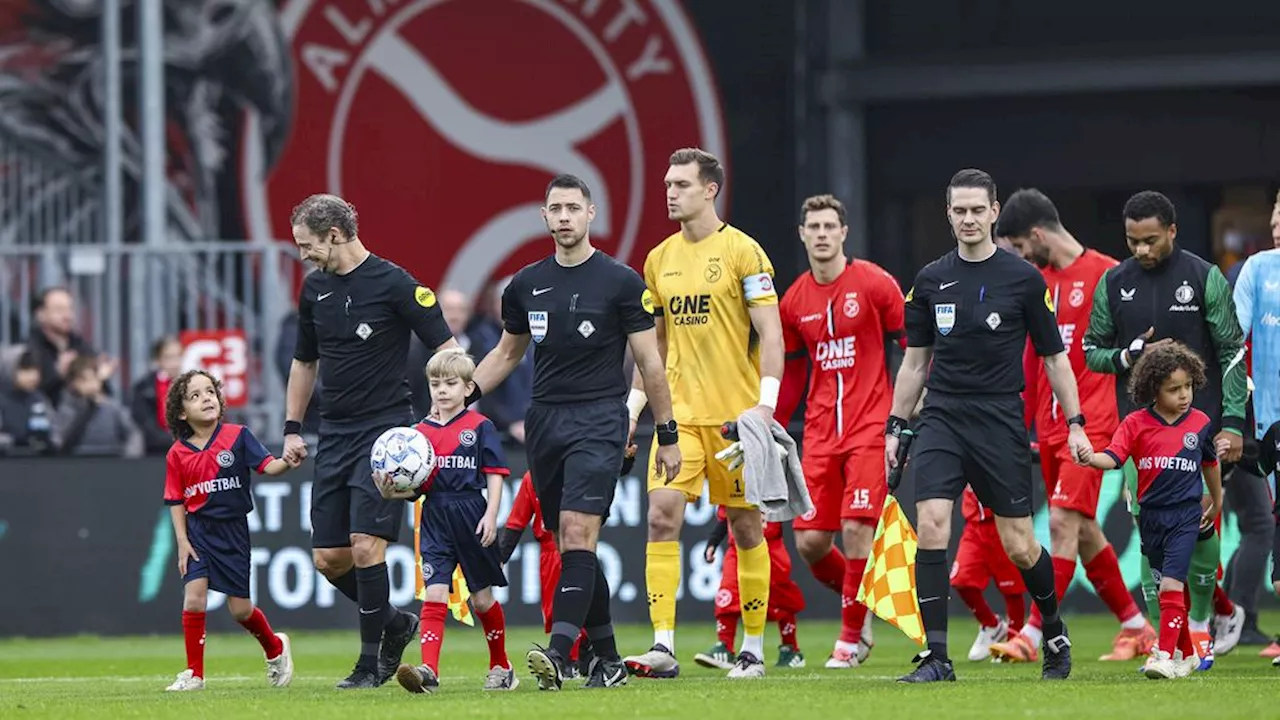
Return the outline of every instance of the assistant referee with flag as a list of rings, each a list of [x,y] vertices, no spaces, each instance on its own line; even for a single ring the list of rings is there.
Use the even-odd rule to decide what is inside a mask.
[[[1074,375],[1059,334],[1052,302],[1042,274],[1012,254],[998,251],[990,233],[999,211],[994,181],[981,170],[961,170],[949,182],[946,208],[958,247],[922,269],[906,299],[905,319],[908,345],[895,385],[893,409],[886,428],[886,462],[892,472],[906,418],[928,386],[913,450],[919,548],[916,558],[916,588],[928,649],[915,656],[918,668],[898,681],[912,683],[955,681],[954,669],[947,653],[947,604],[950,586],[946,559],[953,505],[967,483],[992,512],[1005,550],[1018,568],[1044,619],[1045,652],[1042,678],[1065,679],[1070,673],[1070,642],[1058,612],[1050,554],[1036,541],[1031,518],[1031,462],[1020,394],[1025,384],[1021,360],[1028,334],[1043,361],[1055,395],[1069,420],[1069,443],[1074,458],[1091,451],[1083,426]]]

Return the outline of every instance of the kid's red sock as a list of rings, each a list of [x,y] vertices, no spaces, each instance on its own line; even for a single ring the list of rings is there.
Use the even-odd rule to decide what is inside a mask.
[[[820,583],[836,593],[842,593],[846,571],[847,559],[833,546],[830,551],[816,563],[810,566],[811,572]]]
[[[1180,635],[1185,633],[1189,641],[1189,633],[1187,617],[1187,608],[1183,591],[1160,591],[1158,597],[1160,609],[1161,626],[1159,630],[1158,648],[1171,654],[1181,648]]]
[[[736,636],[736,632],[740,616],[736,615],[721,615],[716,618],[717,639],[731,652],[735,650]]]
[[[500,603],[496,601],[487,611],[477,614],[484,630],[490,656],[489,666],[510,669],[510,665],[505,646],[505,618],[503,609]]]
[[[799,649],[797,637],[797,626],[796,617],[792,614],[786,614],[780,618],[777,622],[780,634],[781,644],[789,646],[795,650]]]
[[[844,576],[842,599],[842,624],[839,641],[854,644],[861,640],[862,629],[868,612],[867,607],[856,600],[867,562],[866,558],[848,559]]]
[[[204,649],[206,621],[206,612],[198,612],[182,611],[182,621],[188,669],[192,670],[194,677],[204,678]]]
[[[259,608],[255,607],[252,613],[247,619],[238,622],[258,640],[263,649],[267,659],[276,659],[283,651],[283,645],[272,629],[265,615]]]
[[[429,668],[439,677],[439,658],[441,652],[445,620],[447,612],[447,604],[435,602],[424,602],[420,612],[421,655],[423,664]]]
[[[1018,634],[1022,628],[1025,620],[1025,599],[1023,593],[1003,593],[1010,636]]]

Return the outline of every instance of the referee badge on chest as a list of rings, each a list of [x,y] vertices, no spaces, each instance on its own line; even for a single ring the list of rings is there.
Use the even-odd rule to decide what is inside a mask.
[[[536,342],[540,342],[544,340],[546,336],[549,322],[548,319],[549,313],[546,311],[528,311],[528,322],[532,339]]]
[[[934,306],[935,312],[935,321],[939,333],[945,336],[951,332],[955,324],[956,316],[956,305],[953,303],[941,303]]]

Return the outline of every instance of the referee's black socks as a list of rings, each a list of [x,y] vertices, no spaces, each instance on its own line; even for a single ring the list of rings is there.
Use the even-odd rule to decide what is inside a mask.
[[[550,649],[555,651],[564,663],[568,661],[574,643],[586,623],[588,612],[593,603],[597,579],[598,561],[594,552],[582,550],[572,550],[562,553],[562,568],[557,594],[553,602]]]
[[[1059,612],[1052,559],[1049,551],[1041,546],[1039,557],[1032,567],[1020,570],[1025,585],[1041,613],[1043,635],[1044,639],[1053,639],[1061,634],[1063,628]]]
[[[361,646],[358,666],[369,671],[376,671],[381,640],[385,626],[393,615],[389,600],[389,580],[387,564],[383,562],[376,565],[355,570],[357,584]]]
[[[921,617],[926,636],[927,645],[933,657],[944,661],[949,659],[947,648],[949,584],[949,573],[946,549],[932,550],[919,549],[916,558],[916,571],[917,591],[921,612]]]
[[[359,603],[357,575],[354,566],[343,575],[336,578],[329,578],[329,581],[336,589],[353,602]]]
[[[595,587],[592,602],[587,613],[584,626],[589,640],[596,655],[604,659],[615,661],[619,660],[611,617],[610,600],[610,587],[597,558]]]

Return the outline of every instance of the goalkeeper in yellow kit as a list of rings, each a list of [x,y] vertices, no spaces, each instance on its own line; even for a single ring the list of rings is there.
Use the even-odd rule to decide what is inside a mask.
[[[719,435],[719,426],[750,408],[772,423],[784,361],[782,332],[771,262],[754,239],[719,219],[713,202],[724,183],[724,170],[715,156],[694,148],[673,152],[665,179],[668,216],[682,227],[648,254],[643,275],[653,298],[658,336],[671,389],[676,428],[659,428],[668,432],[678,431],[683,464],[678,477],[669,483],[650,471],[646,579],[650,615],[655,631],[654,645],[645,653],[623,659],[630,672],[640,677],[673,678],[680,674],[674,643],[676,593],[681,578],[679,537],[686,504],[699,498],[706,478],[711,504],[726,506],[739,559],[738,574],[745,638],[729,678],[764,677],[763,641],[770,581],[770,562],[759,509],[747,503],[741,466],[731,470],[714,456],[731,444]],[[633,427],[646,402],[639,375],[627,400]]]

